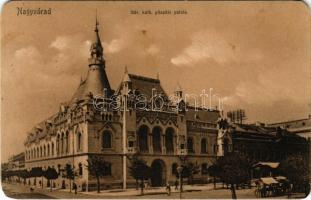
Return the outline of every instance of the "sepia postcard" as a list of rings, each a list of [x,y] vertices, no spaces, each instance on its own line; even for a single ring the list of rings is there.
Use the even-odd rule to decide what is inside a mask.
[[[310,192],[311,96],[311,24],[310,6],[302,1],[8,1],[3,5],[1,16],[1,198],[28,199],[242,199],[276,198],[280,199],[307,198]]]

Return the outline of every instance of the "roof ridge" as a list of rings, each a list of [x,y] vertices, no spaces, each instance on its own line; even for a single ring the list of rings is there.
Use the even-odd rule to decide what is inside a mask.
[[[130,77],[131,78],[142,80],[154,82],[156,83],[160,83],[160,80],[153,78],[145,76],[133,74],[128,73],[130,74],[128,74]]]

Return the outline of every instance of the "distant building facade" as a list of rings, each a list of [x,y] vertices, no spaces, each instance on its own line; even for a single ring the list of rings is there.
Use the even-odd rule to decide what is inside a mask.
[[[187,159],[187,161],[200,166],[200,173],[193,178],[198,181],[204,182],[208,179],[207,171],[208,167],[216,157],[215,146],[217,142],[217,121],[220,116],[219,111],[192,107],[186,104],[183,100],[182,90],[178,87],[172,97],[167,95],[160,84],[160,80],[136,75],[125,72],[122,81],[116,90],[111,89],[105,70],[105,62],[99,32],[96,23],[95,36],[91,46],[87,78],[81,81],[77,90],[70,101],[61,104],[58,112],[34,127],[30,132],[25,142],[26,170],[35,167],[41,167],[45,170],[49,167],[55,168],[60,175],[56,183],[56,187],[63,185],[68,189],[69,181],[64,176],[66,163],[73,166],[76,173],[75,181],[79,190],[95,189],[96,179],[91,176],[86,167],[88,158],[93,155],[101,156],[106,161],[110,163],[106,171],[106,176],[101,180],[102,188],[121,188],[123,183],[123,164],[122,159],[124,155],[130,156],[136,153],[152,167],[153,174],[150,182],[152,186],[162,186],[169,182],[173,183],[176,179],[174,174],[182,159]],[[129,187],[134,186],[135,182],[127,171],[126,181]],[[130,166],[128,158],[125,165]],[[126,140],[125,149],[122,141]],[[118,106],[122,109],[112,109]],[[126,137],[123,137],[124,129]],[[42,183],[46,185],[46,180]]]
[[[279,162],[285,159],[290,155],[309,155],[309,142],[304,138],[279,127],[269,127],[263,124],[248,124],[230,123],[225,120],[220,120],[218,123],[219,128],[218,141],[218,156],[222,156],[230,152],[236,152],[246,156],[250,161],[251,163],[264,162]]]
[[[281,127],[287,129],[289,132],[294,133],[309,140],[311,140],[311,114],[309,114],[308,118],[301,119],[288,121],[281,122],[270,124],[267,126],[276,127]]]
[[[11,156],[8,160],[8,163],[7,163],[5,168],[7,169],[5,170],[16,171],[25,169],[25,155],[23,151],[22,153],[20,153],[16,155]]]

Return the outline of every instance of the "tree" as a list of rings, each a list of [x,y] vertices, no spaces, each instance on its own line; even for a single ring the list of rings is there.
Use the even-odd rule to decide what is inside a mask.
[[[137,184],[139,179],[141,182],[141,195],[143,195],[144,181],[144,180],[148,180],[151,176],[151,167],[146,164],[146,161],[145,161],[141,159],[136,156],[132,156],[134,157],[129,161],[131,161],[131,165],[129,168],[129,172],[132,177],[136,180],[136,182]]]
[[[200,167],[196,164],[194,164],[190,162],[185,162],[184,160],[183,164],[181,164],[182,169],[181,173],[181,177],[180,177],[178,172],[176,171],[175,175],[177,179],[181,178],[180,183],[181,181],[180,185],[181,183],[181,188],[182,190],[182,186],[183,180],[184,178],[188,178],[188,182],[191,184],[192,184],[193,176],[194,174],[198,174],[200,171]]]
[[[19,176],[24,179],[23,180],[24,186],[26,183],[26,178],[29,178],[30,173],[25,169],[24,170],[20,170],[19,172]]]
[[[139,173],[136,169],[136,167],[139,163],[140,162],[137,154],[135,154],[131,157],[128,157],[130,161],[131,165],[130,163],[129,171],[130,175],[136,180],[136,190],[138,190],[139,186],[139,182],[138,184],[139,178],[138,180]]]
[[[99,156],[93,155],[95,156],[90,156],[90,158],[86,160],[88,164],[86,166],[90,174],[91,175],[95,177],[97,181],[97,192],[100,193],[100,178],[105,176],[106,175],[110,174],[111,165],[110,163],[105,161]]]
[[[217,163],[215,163],[209,167],[208,170],[209,175],[213,177],[214,190],[215,188],[216,190],[216,177],[219,177],[220,173],[220,166],[217,165]]]
[[[69,182],[70,187],[69,185],[70,189],[70,193],[72,190],[71,183],[75,176],[74,171],[70,164],[66,164],[65,169],[65,176],[68,180],[69,178],[70,184]]]
[[[35,167],[31,169],[30,174],[31,177],[35,177],[35,184],[36,182],[36,177],[40,177],[43,176],[43,171],[41,167]],[[43,186],[43,181],[42,183],[42,188]]]
[[[251,167],[247,159],[243,156],[236,153],[231,153],[217,159],[216,164],[219,168],[219,178],[226,184],[231,186],[230,188],[232,195],[232,199],[237,199],[236,195],[235,188],[237,184],[247,183],[249,181],[250,175],[249,177],[250,167]]]
[[[193,184],[193,175],[198,174],[200,171],[200,166],[196,164],[190,163],[192,162],[187,162],[183,167],[185,168],[187,173],[188,181],[189,184]]]
[[[44,174],[44,176],[50,183],[50,190],[52,191],[53,184],[53,180],[54,180],[58,178],[58,174],[56,170],[54,168],[48,167],[48,169],[44,171],[43,176]]]
[[[279,168],[280,172],[283,173],[293,184],[295,189],[296,188],[301,188],[306,185],[308,184],[309,172],[309,168],[308,163],[304,157],[300,155],[291,155],[281,162]]]

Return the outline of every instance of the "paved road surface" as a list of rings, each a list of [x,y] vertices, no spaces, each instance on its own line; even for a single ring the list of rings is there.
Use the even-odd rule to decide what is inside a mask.
[[[154,189],[145,191],[145,195],[141,196],[139,191],[132,190],[132,192],[119,192],[115,191],[108,192],[106,191],[99,194],[95,192],[85,193],[81,193],[75,194],[68,191],[58,190],[50,191],[47,189],[36,188],[33,192],[30,192],[29,186],[25,186],[18,184],[11,184],[3,183],[2,188],[6,195],[12,198],[21,199],[25,198],[30,199],[58,198],[65,199],[179,199],[179,193],[173,189],[172,195],[168,196],[166,195],[164,188],[156,190]],[[195,190],[189,190],[181,194],[183,199],[222,199],[226,198],[229,199],[231,198],[231,194],[230,190],[226,189],[221,189],[213,190],[211,185],[201,187],[199,186],[194,186]],[[254,192],[254,188],[248,189],[236,190],[238,199],[246,199],[255,198]],[[276,198],[288,198],[285,196],[281,197],[273,197]]]

